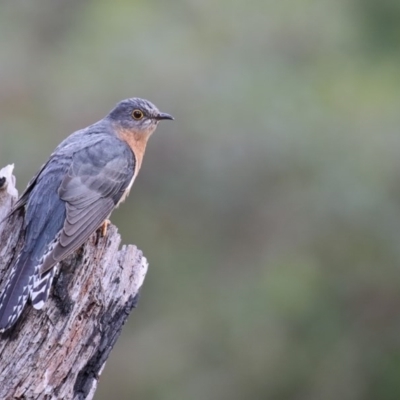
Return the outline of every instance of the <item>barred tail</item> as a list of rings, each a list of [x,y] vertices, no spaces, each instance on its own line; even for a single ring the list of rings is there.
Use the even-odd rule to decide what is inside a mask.
[[[32,304],[35,309],[42,309],[49,296],[53,280],[56,273],[57,273],[58,267],[56,266],[44,274],[40,275],[40,266],[39,264],[36,268],[33,284],[30,289],[30,296]]]
[[[29,255],[22,253],[18,258],[12,269],[0,298],[0,333],[10,328],[17,320],[21,314],[28,299],[31,288],[33,284],[35,267]]]

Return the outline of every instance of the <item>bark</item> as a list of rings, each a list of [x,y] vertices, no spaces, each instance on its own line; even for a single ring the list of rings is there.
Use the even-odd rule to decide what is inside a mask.
[[[148,265],[147,260],[135,246],[124,246],[119,250],[121,239],[115,226],[110,225],[105,236],[95,233],[81,249],[61,263],[61,270],[53,285],[52,294],[42,310],[35,310],[28,304],[16,325],[10,330],[0,335],[0,399],[92,399],[101,373],[112,348],[120,334],[123,325],[132,309],[136,306],[139,290],[144,280]],[[15,215],[2,222],[16,199],[15,179],[12,175],[13,165],[0,170],[0,291],[3,286],[9,269],[21,248],[23,241],[22,215]]]

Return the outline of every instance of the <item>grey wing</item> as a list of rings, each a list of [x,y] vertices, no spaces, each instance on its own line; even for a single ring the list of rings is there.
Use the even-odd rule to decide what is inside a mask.
[[[29,182],[26,189],[25,190],[14,205],[11,210],[4,219],[4,220],[8,218],[17,211],[26,205],[27,201],[28,203],[29,196],[37,181],[37,180],[51,159],[44,164],[43,164],[39,171],[36,174]]]
[[[104,141],[78,152],[74,155],[72,163],[58,190],[59,197],[66,203],[66,218],[61,232],[56,244],[46,256],[40,270],[41,275],[49,270],[57,263],[80,247],[111,213],[129,185],[134,175],[135,161],[133,153],[125,144],[114,139],[111,143]]]

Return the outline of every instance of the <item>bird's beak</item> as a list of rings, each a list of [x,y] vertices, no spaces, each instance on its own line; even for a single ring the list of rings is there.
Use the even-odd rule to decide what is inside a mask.
[[[157,120],[174,120],[174,119],[171,115],[166,113],[161,113],[161,112],[154,118]]]

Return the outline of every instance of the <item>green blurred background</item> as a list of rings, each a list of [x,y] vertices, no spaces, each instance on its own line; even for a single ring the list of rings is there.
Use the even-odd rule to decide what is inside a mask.
[[[103,372],[95,399],[197,400],[210,399],[344,400],[400,399],[400,132],[400,2],[396,0],[246,0],[180,0],[170,1],[8,0],[0,2],[0,165],[14,163],[20,191],[60,141],[70,133],[103,117],[122,98],[137,96],[151,100],[162,110],[175,115],[175,123],[162,123],[150,142],[143,168],[128,200],[112,217],[126,243],[136,243],[151,262],[139,306],[131,316]]]

